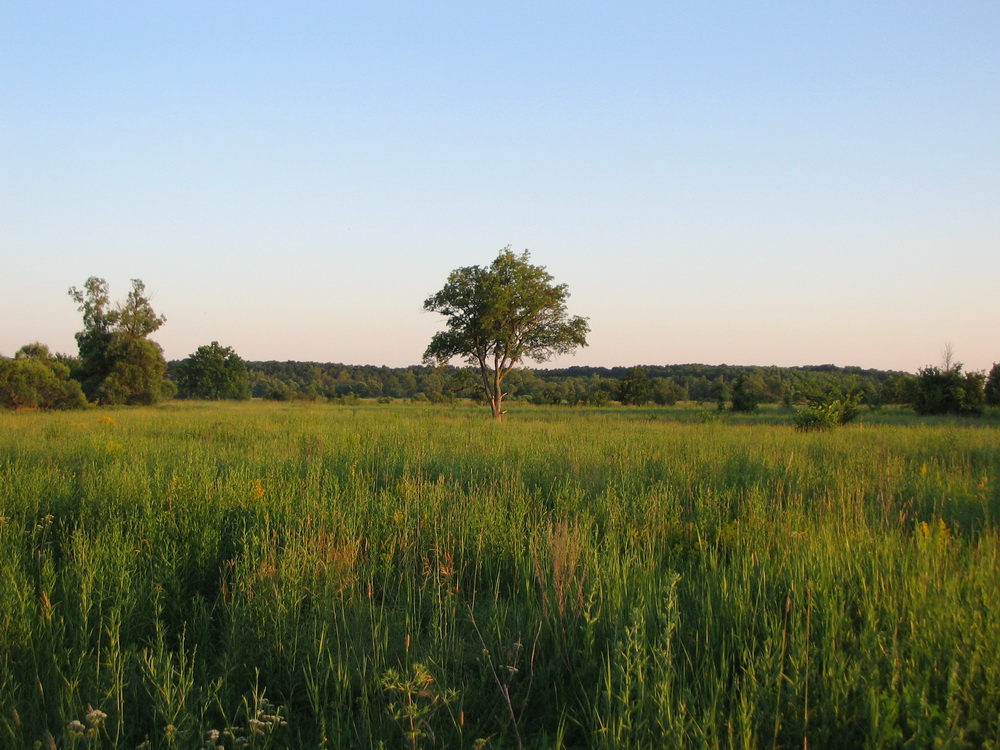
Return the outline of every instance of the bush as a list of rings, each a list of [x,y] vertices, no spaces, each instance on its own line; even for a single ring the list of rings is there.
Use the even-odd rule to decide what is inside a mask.
[[[825,430],[854,421],[860,414],[861,392],[853,392],[845,395],[837,394],[832,394],[822,399],[818,398],[811,399],[812,403],[806,408],[796,412],[794,418],[795,428],[801,431]]]
[[[926,415],[951,415],[980,416],[983,412],[986,401],[985,387],[987,380],[986,374],[979,372],[963,373],[961,363],[946,368],[928,367],[919,370],[919,382],[915,407],[918,413]]]
[[[826,430],[831,429],[840,424],[839,416],[835,410],[824,406],[812,406],[796,411],[794,418],[794,423],[797,430],[803,431]]]
[[[0,359],[0,407],[11,409],[67,409],[82,408],[86,406],[86,399],[78,382],[69,378],[69,368],[64,364],[54,360],[31,358]]]
[[[1000,364],[994,363],[988,375],[984,385],[984,396],[987,404],[991,406],[1000,406]]]
[[[587,398],[587,403],[592,406],[599,407],[606,407],[610,402],[610,394],[605,389],[598,388],[589,394]]]
[[[756,373],[750,376],[741,373],[734,381],[731,394],[731,410],[738,412],[751,413],[756,411],[763,397],[765,386],[762,378]]]

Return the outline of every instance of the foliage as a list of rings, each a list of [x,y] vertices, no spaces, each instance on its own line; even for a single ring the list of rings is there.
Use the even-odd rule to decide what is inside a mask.
[[[588,402],[591,406],[600,407],[606,406],[611,402],[610,394],[607,390],[601,389],[596,389],[589,395]]]
[[[861,413],[862,392],[854,390],[845,394],[838,391],[833,391],[822,396],[814,396],[809,399],[809,406],[796,412],[794,416],[794,422],[797,429],[801,431],[818,430],[825,430],[854,421]]]
[[[980,416],[984,413],[986,402],[985,384],[986,380],[986,374],[980,371],[971,371],[964,373],[962,400],[962,414],[974,416]]]
[[[565,304],[569,293],[565,284],[554,285],[552,277],[542,266],[531,265],[528,251],[518,256],[507,247],[503,249],[489,267],[472,266],[459,268],[452,272],[443,288],[424,302],[424,309],[444,315],[447,319],[447,330],[435,334],[425,352],[425,361],[443,364],[457,356],[478,369],[494,418],[502,420],[503,380],[524,358],[542,362],[557,354],[566,354],[585,344],[589,327],[584,317],[568,317]]]
[[[985,374],[978,372],[963,373],[961,362],[943,368],[929,366],[919,370],[919,385],[914,406],[918,414],[933,415],[956,415],[977,416],[982,414],[986,400],[985,390],[986,378]]]
[[[719,375],[712,383],[711,392],[712,399],[716,402],[717,410],[721,412],[726,409],[726,405],[730,398],[731,394],[731,390],[723,375]]]
[[[986,403],[991,406],[1000,406],[1000,364],[994,363],[987,377],[984,387],[984,395]]]
[[[479,392],[483,391],[478,369],[415,365],[403,368],[335,363],[254,361],[247,363],[253,397],[265,398],[280,387],[284,398],[303,400],[358,398],[425,399],[437,402],[450,401],[452,395],[462,398],[471,397],[471,389],[453,390],[453,375],[475,378]],[[669,404],[673,398],[703,403],[716,401],[717,378],[733,380],[741,372],[760,375],[765,387],[761,403],[804,403],[806,394],[838,388],[844,391],[852,387],[864,387],[885,403],[913,403],[883,396],[883,387],[895,377],[902,376],[916,383],[916,376],[885,371],[823,366],[790,368],[684,364],[663,366],[644,365],[654,389],[653,402]],[[513,370],[504,381],[508,395],[506,399],[543,404],[604,405],[617,396],[619,382],[630,374],[632,368],[574,366],[569,368],[539,369],[521,367]],[[169,376],[176,377],[178,362],[171,362]]]
[[[920,386],[918,377],[909,373],[892,373],[885,382],[882,389],[882,403],[887,404],[901,404],[910,405],[916,403]]]
[[[161,347],[146,338],[164,324],[165,317],[157,315],[152,309],[142,281],[135,278],[125,301],[112,306],[107,281],[97,277],[89,277],[82,290],[71,286],[69,293],[83,316],[83,330],[76,334],[81,362],[72,375],[79,380],[86,397],[103,404],[149,404],[158,401],[171,392],[171,386],[163,384],[166,366]]]
[[[107,282],[97,277],[89,277],[82,291],[73,286],[69,292],[83,314],[83,330],[75,335],[78,345],[80,360],[78,366],[74,371],[73,376],[80,381],[83,391],[88,397],[95,398],[97,390],[110,368],[106,355],[118,317],[117,313],[111,306]]]
[[[645,405],[651,401],[659,406],[671,406],[687,396],[686,389],[677,383],[673,378],[665,377],[648,378],[646,369],[642,367],[633,367],[625,377],[618,381],[617,392],[617,400],[624,405]]]
[[[48,347],[39,343],[32,343],[21,348],[15,355],[14,359],[0,358],[0,408],[21,409],[71,409],[84,407],[87,402],[78,382],[70,378],[70,371],[67,365],[50,355]]]
[[[158,402],[166,396],[164,376],[166,371],[166,363],[159,345],[145,338],[133,338],[122,335],[113,335],[105,352],[105,359],[108,365],[107,373],[96,388],[95,399],[98,403],[108,405],[150,405]]]
[[[214,340],[210,345],[202,346],[176,366],[176,380],[178,388],[178,395],[182,398],[216,400],[225,399],[242,400],[250,397],[249,378],[246,364],[231,347],[222,347]]]
[[[675,404],[679,401],[687,398],[687,393],[686,389],[671,378],[657,377],[651,379],[652,389],[652,398],[655,403],[660,406],[671,406]]]
[[[644,368],[640,367],[634,367],[627,376],[619,381],[617,394],[619,402],[624,405],[634,405],[641,406],[653,399],[653,385],[648,377]]]
[[[918,413],[931,415],[938,414],[957,414],[961,412],[964,389],[964,380],[960,367],[944,369],[933,366],[929,366],[919,370],[919,386],[914,406]]]
[[[732,386],[731,397],[731,410],[738,412],[755,412],[763,397],[764,389],[763,380],[758,373],[749,374],[741,373],[735,380]]]

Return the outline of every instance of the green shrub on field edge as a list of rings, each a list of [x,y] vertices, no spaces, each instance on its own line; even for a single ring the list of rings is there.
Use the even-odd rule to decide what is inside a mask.
[[[855,392],[842,396],[838,395],[821,398],[811,399],[810,406],[795,413],[794,420],[796,429],[801,431],[820,430],[827,430],[854,421],[860,413],[861,393]]]

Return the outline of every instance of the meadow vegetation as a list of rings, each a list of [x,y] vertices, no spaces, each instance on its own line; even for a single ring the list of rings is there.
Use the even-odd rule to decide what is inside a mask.
[[[598,747],[997,747],[1000,742],[1000,433],[995,416],[972,421],[869,413],[834,431],[796,431],[790,413],[775,409],[744,416],[689,409],[519,407],[505,425],[484,419],[482,407],[403,404],[170,403],[155,407],[57,412],[0,412],[0,746],[13,748]]]

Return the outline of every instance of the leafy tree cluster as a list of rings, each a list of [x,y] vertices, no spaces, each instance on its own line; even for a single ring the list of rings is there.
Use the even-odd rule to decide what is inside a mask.
[[[81,408],[86,405],[86,399],[79,383],[70,377],[70,367],[64,359],[52,356],[44,344],[34,343],[22,347],[15,355],[13,359],[0,357],[0,407],[11,409],[64,409]]]
[[[199,347],[193,354],[170,369],[176,380],[178,396],[182,398],[212,400],[241,400],[250,398],[249,376],[246,364],[231,347],[224,347],[215,341],[208,345]]]
[[[941,367],[929,366],[919,370],[919,386],[916,392],[914,407],[918,413],[928,415],[949,415],[978,416],[983,413],[987,402],[986,384],[988,376],[982,372],[963,372],[961,363]]]
[[[103,404],[151,404],[172,395],[172,386],[165,380],[166,364],[161,347],[147,337],[163,325],[165,318],[153,311],[142,281],[135,278],[125,301],[112,306],[107,281],[97,277],[89,277],[82,290],[72,286],[69,292],[83,316],[83,330],[76,334],[79,351],[79,362],[71,375],[81,383],[83,391],[90,400]]]
[[[749,413],[756,411],[764,396],[766,388],[763,378],[759,373],[740,373],[733,382],[731,390],[731,407],[733,411]]]
[[[991,406],[1000,406],[1000,364],[994,363],[986,379],[984,386],[984,397],[987,404]]]
[[[276,400],[301,400],[373,398],[412,399],[444,401],[449,390],[449,372],[455,368],[440,369],[424,366],[400,368],[332,363],[285,361],[251,361],[247,363],[249,387],[252,397]]]
[[[617,392],[617,400],[624,405],[631,405],[642,406],[652,402],[660,406],[673,405],[686,397],[686,390],[671,378],[659,377],[650,378],[644,367],[634,367],[625,377],[618,381]]]
[[[899,382],[917,384],[917,375],[851,368],[837,368],[832,366],[791,368],[694,365],[647,366],[606,368],[581,366],[555,369],[517,368],[503,380],[508,399],[539,404],[566,405],[603,405],[613,402],[669,405],[678,401],[716,402],[721,392],[729,409],[732,388],[741,373],[759,391],[759,403],[809,404],[812,398],[834,392],[858,391],[863,404],[913,403],[886,398],[887,389]],[[252,397],[260,398],[323,399],[380,398],[446,401],[455,398],[481,398],[479,376],[474,368],[415,366],[400,368],[308,362],[247,362]],[[635,402],[631,401],[629,377],[641,381]]]
[[[680,401],[690,400],[700,403],[717,403],[721,400],[728,409],[738,379],[744,378],[737,405],[745,407],[753,403],[806,403],[810,395],[824,393],[835,388],[846,390],[853,387],[861,389],[865,404],[912,403],[910,384],[916,383],[916,376],[907,373],[827,365],[795,367],[682,364],[662,366],[646,365],[641,367],[652,382],[662,379],[671,381]],[[537,371],[537,377],[547,381],[564,379],[580,381],[596,377],[611,383],[612,398],[617,400],[617,384],[629,377],[635,368],[618,367],[612,368],[572,367],[563,369]],[[896,389],[903,397],[897,397],[889,388],[900,381],[906,384]]]

